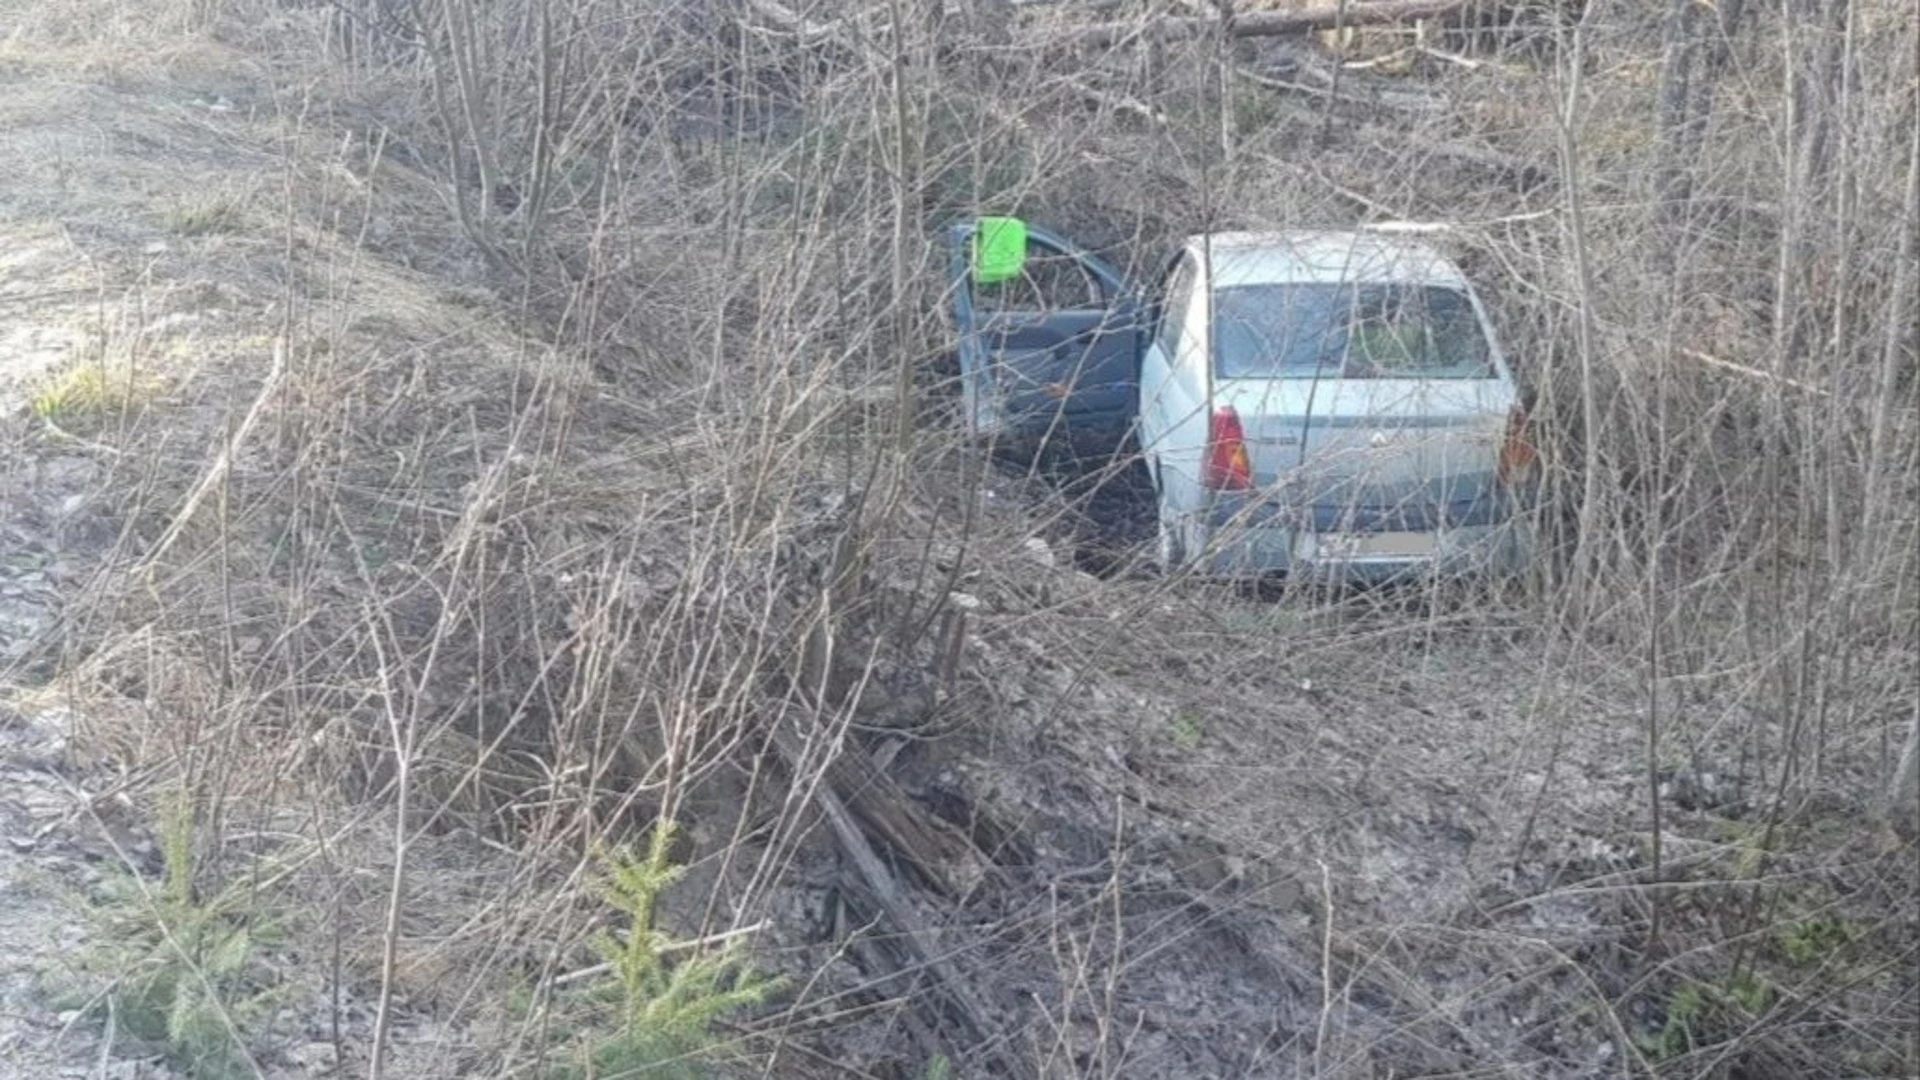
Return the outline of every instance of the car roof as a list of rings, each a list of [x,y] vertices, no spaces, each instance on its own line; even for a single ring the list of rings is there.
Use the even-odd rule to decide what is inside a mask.
[[[1395,282],[1465,287],[1465,277],[1449,260],[1423,243],[1403,237],[1363,231],[1296,229],[1264,232],[1225,232],[1189,237],[1184,247],[1198,256],[1210,248],[1216,286],[1311,282]]]

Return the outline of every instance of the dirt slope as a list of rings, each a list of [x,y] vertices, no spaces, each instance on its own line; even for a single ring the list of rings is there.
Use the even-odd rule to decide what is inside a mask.
[[[197,400],[202,380],[239,364],[262,370],[300,277],[329,258],[323,250],[289,260],[283,222],[299,214],[274,199],[289,153],[304,144],[300,120],[284,113],[288,89],[260,82],[249,60],[219,46],[135,31],[115,45],[108,27],[66,48],[8,46],[0,60],[0,489],[0,1077],[174,1077],[158,1045],[99,1021],[102,956],[130,960],[106,920],[106,897],[132,870],[151,878],[160,863],[146,808],[135,810],[127,771],[142,755],[88,739],[108,726],[48,689],[48,679],[65,667],[75,624],[91,618],[82,593],[152,536],[131,535],[127,515],[159,468],[205,459],[211,440],[188,422],[160,460],[134,460],[113,445],[128,424],[151,409]],[[329,1075],[337,1056],[317,1016],[325,1003],[295,995],[273,1020],[272,1052],[249,1063],[265,1076]],[[431,1072],[411,1047],[423,1029],[407,1018],[396,1064],[424,1077]],[[335,165],[316,165],[315,190],[355,182]],[[390,278],[384,295],[404,308],[421,289]],[[347,1028],[364,1039],[367,1018],[354,1015]],[[431,314],[411,323],[433,332]]]
[[[1526,798],[1524,742],[1483,719],[1518,708],[1534,686],[1502,649],[1475,656],[1426,631],[1383,623],[1370,650],[1405,668],[1398,693],[1353,692],[1380,680],[1347,675],[1354,657],[1303,652],[1284,664],[1240,661],[1237,647],[1287,615],[1231,596],[1183,599],[1087,579],[1039,541],[966,588],[979,605],[949,716],[985,711],[994,723],[895,754],[893,767],[907,794],[1003,839],[1004,884],[949,908],[926,895],[918,909],[936,927],[995,926],[981,953],[962,959],[992,1018],[1014,1030],[1032,1027],[1033,992],[1055,999],[1058,1053],[1073,1056],[1108,1014],[1137,1027],[1128,1069],[1161,1075],[1251,1075],[1339,1055],[1366,1057],[1401,1027],[1453,1030],[1471,1046],[1508,1056],[1506,1019],[1470,1020],[1456,1014],[1492,969],[1467,963],[1444,985],[1381,957],[1390,981],[1432,996],[1414,1007],[1324,997],[1325,946],[1371,926],[1445,922],[1475,895],[1477,875],[1501,859],[1507,808]],[[290,123],[270,86],[254,84],[207,56],[151,77],[73,80],[19,66],[8,73],[1,116],[8,142],[0,286],[1,386],[8,440],[6,554],[0,566],[0,652],[14,663],[6,754],[7,1030],[19,1077],[123,1054],[48,996],[86,927],[72,904],[117,856],[101,842],[86,798],[111,777],[67,756],[61,714],[21,687],[58,665],[60,592],[117,557],[116,508],[98,503],[118,462],[95,401],[46,401],[63,393],[138,410],[236,355],[267,361],[259,342],[294,275],[274,235],[274,190]],[[843,944],[783,928],[785,966],[800,974],[832,964]],[[1487,673],[1502,700],[1455,700],[1462,657]],[[790,912],[832,905],[832,889],[791,888]],[[1572,1058],[1601,1054],[1605,1033],[1588,1029]],[[307,1038],[290,1030],[285,1070]],[[80,413],[95,430],[68,430]]]
[[[973,497],[991,529],[943,601],[969,611],[949,681],[911,731],[895,732],[877,704],[851,730],[848,759],[875,770],[867,815],[900,814],[942,839],[923,849],[875,840],[911,915],[942,949],[948,982],[907,972],[818,809],[800,816],[785,876],[764,890],[763,961],[799,987],[757,1031],[775,1044],[791,1024],[810,1050],[776,1055],[776,1075],[843,1075],[820,1061],[909,1076],[928,1066],[912,1025],[1053,1076],[1621,1075],[1639,1034],[1659,1030],[1669,972],[1639,956],[1637,900],[1618,888],[1645,868],[1644,788],[1632,671],[1541,632],[1508,600],[1315,610],[1209,588],[1090,578],[1022,516],[1020,497],[989,498],[961,478],[965,461],[928,470],[913,505]],[[99,932],[83,913],[107,875],[156,872],[152,824],[115,800],[142,756],[138,724],[77,717],[46,689],[97,598],[83,591],[174,535],[164,527],[185,493],[141,477],[207,461],[275,363],[272,341],[291,317],[336,331],[340,352],[370,337],[508,353],[524,344],[469,286],[480,277],[423,175],[396,164],[377,191],[365,191],[365,132],[346,101],[268,79],[247,56],[199,46],[135,65],[13,59],[0,67],[0,877],[0,1078],[173,1076],[156,1049],[75,1014],[76,960]],[[497,1007],[474,956],[532,971],[550,943],[505,939],[546,916],[512,922],[469,893],[553,888],[568,872],[500,860],[501,843],[477,830],[435,832],[416,872],[436,903],[405,928],[421,950],[390,1076],[515,1075]],[[272,960],[287,973],[287,1003],[262,1025],[252,1069],[275,1077],[362,1072],[371,1019],[367,979],[329,993],[314,955],[289,946]],[[760,824],[785,795],[721,793],[695,808],[688,895],[748,893]],[[1747,828],[1733,799],[1671,807],[1668,859],[1710,879],[1738,861]],[[180,436],[155,460],[133,460],[114,445],[127,416],[200,402],[207,377],[235,379],[218,421],[179,408]],[[935,698],[926,672],[901,665],[889,692]],[[915,554],[881,551],[877,593],[925,588],[883,574]],[[449,958],[436,948],[459,931],[487,940]],[[355,928],[361,975],[380,934]],[[390,868],[372,861],[355,872],[377,882]],[[568,938],[565,968],[591,955]],[[721,855],[738,827],[747,855]]]

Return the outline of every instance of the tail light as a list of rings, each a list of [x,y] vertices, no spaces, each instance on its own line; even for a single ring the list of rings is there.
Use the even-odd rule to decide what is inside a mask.
[[[1538,454],[1530,436],[1528,415],[1524,407],[1516,406],[1510,412],[1506,431],[1499,453],[1497,474],[1500,482],[1507,486],[1523,486],[1536,478]]]
[[[1243,428],[1236,412],[1231,407],[1221,406],[1211,412],[1209,437],[1201,477],[1203,486],[1216,490],[1241,491],[1252,488],[1251,466]]]

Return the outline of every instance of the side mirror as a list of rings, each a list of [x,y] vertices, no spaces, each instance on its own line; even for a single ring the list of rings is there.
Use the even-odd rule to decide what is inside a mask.
[[[976,222],[972,248],[972,278],[976,285],[996,284],[1018,277],[1024,268],[1027,255],[1027,229],[1024,220],[1007,217],[982,217]]]

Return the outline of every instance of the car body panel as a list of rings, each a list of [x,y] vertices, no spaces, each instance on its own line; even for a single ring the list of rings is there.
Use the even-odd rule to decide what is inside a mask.
[[[1185,248],[1209,255],[1216,289],[1239,284],[1280,282],[1319,283],[1385,282],[1441,285],[1464,289],[1468,283],[1457,267],[1431,248],[1382,233],[1302,229],[1260,232],[1226,232],[1188,239]]]
[[[1186,263],[1195,282],[1189,296],[1164,298],[1168,309],[1186,304],[1179,333],[1150,335],[1141,375],[1141,444],[1159,480],[1163,518],[1182,531],[1194,567],[1207,573],[1241,575],[1283,571],[1335,578],[1379,578],[1414,572],[1520,568],[1530,558],[1531,538],[1520,513],[1524,493],[1505,490],[1497,475],[1501,444],[1519,396],[1481,304],[1457,268],[1424,246],[1362,234],[1221,234],[1190,240],[1174,264]],[[1485,349],[1483,378],[1344,378],[1314,362],[1301,371],[1257,377],[1223,377],[1215,366],[1219,290],[1255,285],[1302,283],[1343,286],[1371,283],[1450,290],[1462,298]],[[1231,405],[1245,433],[1253,484],[1247,492],[1209,491],[1198,480],[1207,445],[1209,409]],[[1382,543],[1384,537],[1431,536],[1431,543]]]
[[[1149,290],[1132,290],[1111,267],[1045,230],[1028,226],[1029,244],[1076,259],[1098,285],[1098,301],[1070,309],[989,311],[975,302],[968,278],[969,224],[949,232],[970,430],[998,438],[1039,438],[1064,429],[1116,441],[1132,429],[1154,477],[1163,531],[1178,538],[1169,547],[1198,572],[1236,576],[1284,572],[1331,579],[1370,580],[1428,571],[1517,570],[1531,560],[1530,493],[1505,486],[1499,465],[1509,417],[1521,400],[1487,313],[1457,266],[1421,242],[1373,233],[1320,230],[1220,233],[1188,239]],[[1252,483],[1248,491],[1213,491],[1200,481],[1214,407],[1232,406],[1245,432]],[[1282,357],[1272,369],[1222,373],[1222,337],[1240,302],[1261,321],[1250,355]],[[1317,325],[1301,366],[1290,366],[1294,342],[1275,341]]]
[[[1408,380],[1374,381],[1265,379],[1217,381],[1212,400],[1235,408],[1245,429],[1255,488],[1282,505],[1309,508],[1320,528],[1343,521],[1350,531],[1391,531],[1435,527],[1440,524],[1477,524],[1491,519],[1500,503],[1496,472],[1499,447],[1514,399],[1511,389],[1493,381],[1474,380],[1448,385]]]

